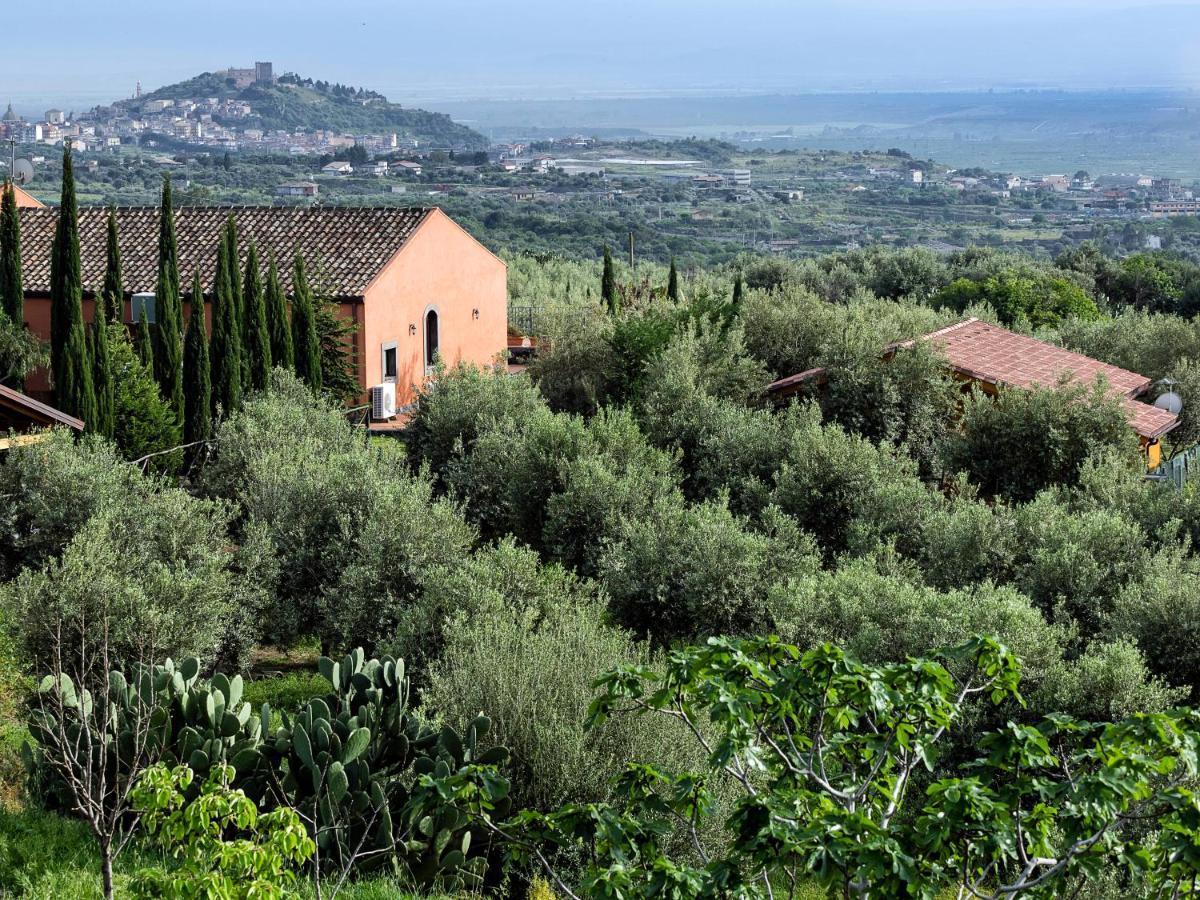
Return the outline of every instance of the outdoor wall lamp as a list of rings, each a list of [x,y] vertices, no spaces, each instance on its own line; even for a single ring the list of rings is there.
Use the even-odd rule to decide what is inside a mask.
[[[409,328],[409,332],[410,336],[415,336],[417,332],[417,328],[415,324],[410,324]]]
[[[472,311],[472,315],[473,319],[479,319],[480,312],[478,308],[474,308]]]

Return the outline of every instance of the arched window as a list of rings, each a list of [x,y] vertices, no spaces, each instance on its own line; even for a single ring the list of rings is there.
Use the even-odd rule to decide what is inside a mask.
[[[424,331],[425,345],[425,365],[427,374],[431,371],[435,363],[439,347],[439,318],[436,309],[428,309],[425,315]]]

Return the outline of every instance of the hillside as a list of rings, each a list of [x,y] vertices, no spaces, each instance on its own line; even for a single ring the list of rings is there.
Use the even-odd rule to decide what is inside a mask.
[[[217,73],[204,73],[193,78],[159,88],[137,100],[120,101],[118,105],[131,108],[152,99],[215,98],[223,100],[240,100],[252,105],[253,115],[235,121],[240,126],[249,125],[266,129],[318,129],[358,133],[397,132],[400,137],[418,140],[423,144],[479,149],[486,147],[488,141],[478,132],[454,122],[445,114],[405,108],[372,91],[302,78],[293,74],[283,75],[272,85],[253,84],[239,88],[232,79]],[[229,119],[221,124],[236,124]]]

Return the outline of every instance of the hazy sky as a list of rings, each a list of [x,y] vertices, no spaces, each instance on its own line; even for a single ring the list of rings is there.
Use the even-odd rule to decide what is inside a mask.
[[[51,101],[72,108],[131,94],[138,79],[147,89],[208,70],[270,58],[281,71],[378,88],[398,101],[428,103],[449,97],[561,97],[619,93],[731,90],[772,91],[932,89],[1031,86],[1085,87],[1151,85],[1200,87],[1200,3],[1157,0],[993,0],[982,5],[963,0],[905,0],[898,2],[779,0],[556,0],[408,2],[404,0],[289,0],[285,3],[224,0],[101,0],[64,15],[63,5],[25,0],[4,0],[22,9],[0,56],[0,104],[9,98],[32,113]]]

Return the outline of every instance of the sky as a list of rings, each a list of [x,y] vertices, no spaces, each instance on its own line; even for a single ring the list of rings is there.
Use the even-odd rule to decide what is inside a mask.
[[[877,0],[602,0],[522,0],[516,2],[375,0],[259,2],[224,0],[102,0],[64,14],[64,5],[7,0],[22,6],[14,31],[30,34],[30,41],[6,40],[0,59],[0,104],[10,99],[19,110],[37,113],[50,103],[72,110],[130,95],[137,80],[148,90],[202,72],[269,59],[282,71],[378,89],[399,102],[435,107],[438,99],[487,98],[523,99],[728,92],[794,92],[844,90],[930,90],[1041,87],[1079,88],[1153,86],[1200,88],[1200,2],[1125,0],[908,0],[888,3]]]

